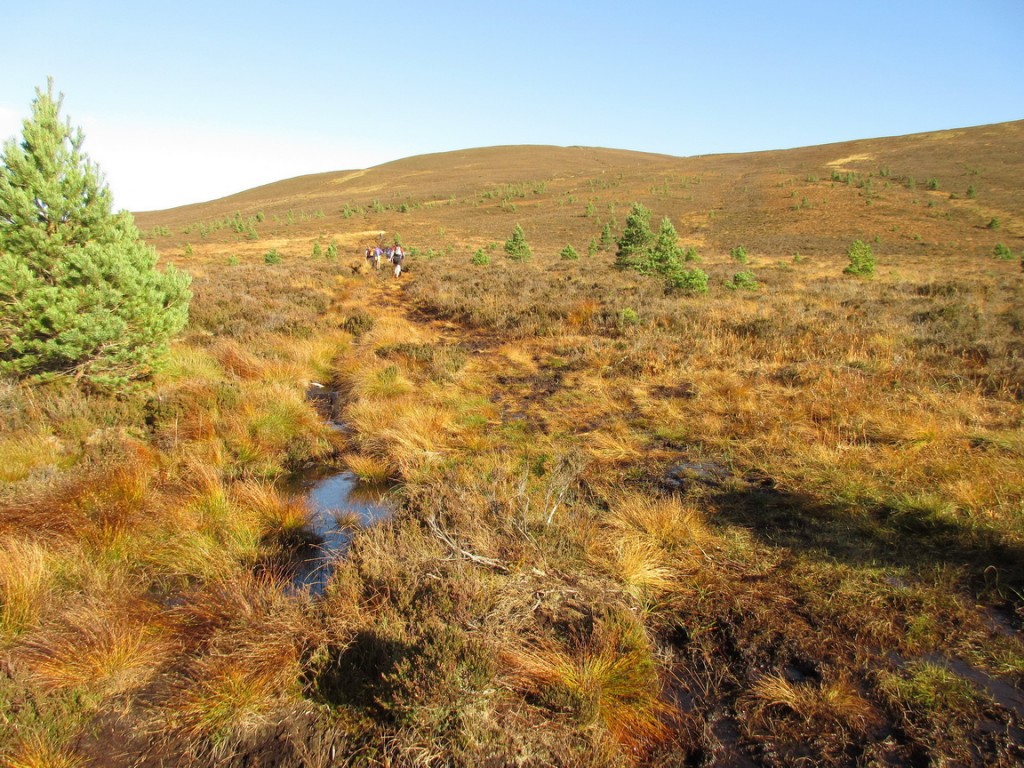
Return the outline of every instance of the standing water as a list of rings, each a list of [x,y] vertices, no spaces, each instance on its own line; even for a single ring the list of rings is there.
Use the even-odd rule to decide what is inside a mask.
[[[297,589],[308,589],[312,595],[322,595],[333,572],[335,562],[345,555],[354,529],[371,525],[390,516],[394,512],[385,500],[386,487],[361,482],[352,472],[345,471],[324,476],[322,468],[315,468],[297,479],[293,486],[295,492],[305,498],[310,512],[309,527],[320,543],[303,548],[298,555],[293,583]],[[336,393],[314,382],[307,391],[307,397],[333,429],[344,429],[335,419]]]
[[[298,589],[308,589],[313,596],[323,594],[334,568],[335,561],[344,556],[350,542],[353,530],[373,524],[390,516],[393,512],[384,498],[387,488],[361,483],[353,473],[346,471],[311,481],[300,482],[300,486],[310,511],[309,526],[320,542],[303,548],[298,554],[293,584]]]

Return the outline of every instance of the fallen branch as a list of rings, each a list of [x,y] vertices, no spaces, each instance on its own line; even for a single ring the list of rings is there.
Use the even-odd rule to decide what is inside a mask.
[[[477,564],[486,566],[504,573],[510,572],[510,568],[505,564],[498,560],[486,557],[476,554],[461,547],[453,540],[449,534],[442,529],[434,517],[432,516],[428,518],[427,522],[431,530],[437,538],[447,545],[455,554]]]

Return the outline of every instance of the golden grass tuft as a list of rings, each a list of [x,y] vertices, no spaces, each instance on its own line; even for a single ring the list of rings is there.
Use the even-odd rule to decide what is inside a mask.
[[[605,565],[617,579],[623,583],[625,591],[634,598],[643,599],[678,588],[680,582],[677,570],[671,566],[666,552],[654,542],[643,540],[630,536],[608,540],[599,550],[602,556],[594,559],[598,565]]]
[[[346,411],[347,420],[357,434],[356,442],[363,452],[376,457],[397,469],[401,476],[409,477],[437,463],[451,448],[450,435],[456,428],[454,412],[424,402],[396,399],[385,404],[364,400],[352,404]]]
[[[0,543],[0,640],[6,641],[33,627],[42,613],[54,587],[55,565],[57,559],[48,549],[38,542],[27,540],[10,539]]]
[[[342,458],[345,466],[363,482],[374,484],[384,484],[396,472],[391,465],[378,457],[355,453],[347,453]]]
[[[246,668],[239,660],[221,656],[206,656],[193,667],[191,679],[182,685],[179,695],[173,700],[172,721],[182,733],[193,739],[209,739],[214,742],[243,738],[270,722],[271,714],[279,700],[281,670],[263,666],[253,669]]]
[[[243,380],[251,380],[260,378],[263,374],[265,369],[264,363],[248,350],[244,349],[238,342],[233,339],[221,337],[210,349],[210,353],[225,371]]]
[[[750,697],[766,710],[776,707],[788,709],[806,722],[811,723],[829,720],[861,733],[865,731],[875,718],[874,710],[851,681],[844,677],[827,683],[792,682],[780,675],[768,674],[756,681],[750,691]],[[763,715],[770,717],[767,711]]]
[[[678,496],[664,497],[651,497],[646,494],[621,494],[610,501],[610,513],[606,522],[618,529],[648,539],[669,550],[690,547],[700,548],[711,542],[714,536],[704,519],[703,515],[694,505],[684,503]]]
[[[359,346],[374,350],[398,344],[423,344],[431,341],[430,334],[423,326],[410,322],[404,318],[391,315],[375,315],[372,328],[362,335],[359,341]]]
[[[641,628],[634,624],[600,628],[586,641],[566,646],[545,639],[529,647],[506,651],[503,656],[512,686],[533,693],[556,708],[568,708],[583,725],[599,724],[629,753],[634,755],[666,738],[669,732],[666,722],[670,710],[660,699],[660,686],[650,648]]]
[[[190,738],[221,742],[245,737],[269,722],[278,704],[300,693],[304,661],[323,640],[317,627],[306,614],[304,600],[287,595],[285,584],[270,578],[241,571],[234,577],[212,582],[194,595],[192,600],[175,612],[175,618],[189,628],[188,641],[199,646],[191,662],[172,683],[172,692],[163,704],[165,714],[175,730]]]
[[[25,479],[34,471],[59,464],[64,455],[64,449],[61,441],[55,437],[36,430],[19,430],[0,437],[0,482],[15,482]]]
[[[170,656],[174,649],[164,630],[155,621],[152,607],[136,600],[123,604],[104,604],[87,599],[62,617],[60,621],[39,630],[18,647],[18,655],[27,665],[33,678],[46,688],[57,689],[82,688],[104,696],[115,696],[138,688],[147,683]]]
[[[297,544],[308,540],[310,536],[310,510],[304,498],[283,493],[270,483],[257,480],[248,480],[236,484],[230,491],[235,505],[252,510],[259,518],[263,536],[273,539],[284,545]]]
[[[33,732],[18,741],[8,754],[0,754],[3,764],[7,768],[84,768],[87,764],[85,760],[77,755],[67,744],[53,742],[52,738],[37,732]]]

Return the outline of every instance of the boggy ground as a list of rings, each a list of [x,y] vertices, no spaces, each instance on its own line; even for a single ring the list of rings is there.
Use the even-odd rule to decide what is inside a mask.
[[[715,159],[702,183],[678,175],[670,159],[598,153],[579,166],[557,169],[544,185],[536,165],[492,149],[463,184],[498,193],[451,197],[429,187],[431,206],[374,211],[370,188],[345,208],[302,214],[299,180],[275,210],[261,197],[225,222],[177,210],[143,224],[176,228],[154,236],[164,256],[191,269],[196,294],[189,329],[150,388],[113,397],[3,383],[2,495],[0,752],[9,765],[394,765],[1018,765],[1022,759],[1023,601],[1022,283],[1019,263],[992,259],[988,239],[1015,237],[1014,204],[989,150],[961,174],[977,181],[979,195],[917,206],[918,182],[865,189],[811,170],[784,177],[822,192],[820,225],[764,227],[764,203],[787,191],[769,183],[794,156]],[[303,505],[284,496],[274,481],[311,464],[339,463],[370,480],[393,482],[394,519],[355,533],[351,551],[319,601],[289,588],[287,554],[308,544]],[[679,295],[651,277],[613,269],[614,247],[577,243],[578,261],[558,257],[568,234],[594,230],[581,189],[623,214],[636,198],[671,209],[683,241],[697,242],[712,288],[706,296]],[[892,220],[985,241],[973,250],[881,242],[875,279],[850,278],[838,232],[871,231],[884,204]],[[402,280],[367,271],[357,251],[389,218],[398,219],[412,255]],[[531,262],[513,263],[488,239],[528,207],[534,212]],[[311,379],[333,388],[343,432],[328,428],[303,395]],[[952,160],[926,149],[951,138],[873,146],[925,167]],[[699,225],[682,225],[698,188],[714,190],[722,205]],[[346,185],[400,171],[432,179],[428,159],[347,178]],[[877,162],[826,148],[798,152],[801,161]],[[1000,208],[1000,230],[974,223],[989,192]],[[724,287],[738,269],[754,272],[757,290]],[[353,245],[334,259],[311,250],[348,237]],[[742,241],[751,253],[741,266],[728,253]],[[676,173],[671,189],[645,174]],[[284,256],[279,264],[261,258],[270,246]],[[786,215],[805,215],[798,196]]]

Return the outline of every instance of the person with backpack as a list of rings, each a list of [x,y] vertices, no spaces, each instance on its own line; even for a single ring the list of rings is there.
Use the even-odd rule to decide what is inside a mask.
[[[400,244],[396,244],[392,253],[392,262],[394,265],[394,277],[396,278],[400,277],[404,255],[404,251]]]

